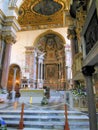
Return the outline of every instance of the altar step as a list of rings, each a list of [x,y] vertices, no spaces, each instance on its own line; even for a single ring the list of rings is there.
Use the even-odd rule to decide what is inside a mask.
[[[25,109],[24,113],[24,117],[23,115],[24,121],[24,130],[64,130],[65,121],[65,117],[64,112],[63,110],[32,110],[26,111]],[[68,121],[70,129],[71,130],[89,130],[89,126],[88,117],[80,112],[72,111],[68,111]],[[2,111],[4,110],[0,111],[0,116],[5,120],[7,124],[8,130],[17,130],[19,127],[20,116],[20,112],[19,110],[7,111],[9,110]]]

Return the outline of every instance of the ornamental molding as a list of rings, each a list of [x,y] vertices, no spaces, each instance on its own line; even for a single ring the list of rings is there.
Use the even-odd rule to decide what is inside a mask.
[[[75,38],[76,36],[76,32],[75,28],[68,28],[67,33],[67,38],[70,39],[70,40]]]
[[[11,36],[16,37],[16,32],[20,30],[20,26],[17,21],[16,18],[11,16],[12,17],[6,17],[6,19],[4,19],[2,27],[2,35],[13,35]]]
[[[0,10],[0,24],[2,20],[3,22],[5,18],[6,17],[4,13],[3,13],[1,9]]]
[[[43,3],[44,4],[45,4],[45,8],[43,5],[42,7],[42,0],[24,0],[19,9],[18,14],[19,14],[18,21],[21,26],[22,30],[26,30],[41,29],[51,28],[62,27],[64,26],[64,10],[67,10],[68,12],[68,9],[66,9],[66,2],[63,0],[54,0],[48,1],[50,0],[44,0]],[[48,2],[49,8],[45,3]],[[57,6],[61,5],[61,7],[62,8],[58,9],[59,7]],[[56,6],[56,8],[52,8],[55,6]],[[51,11],[51,7],[52,9],[53,11]],[[42,11],[39,10],[41,9]],[[54,11],[54,13],[52,12]],[[59,10],[56,10],[57,9]]]
[[[20,26],[17,20],[14,16],[10,16],[6,17],[2,11],[1,9],[0,12],[0,31],[2,32],[2,36],[5,35],[14,35],[12,36],[16,37],[16,32],[20,30]]]

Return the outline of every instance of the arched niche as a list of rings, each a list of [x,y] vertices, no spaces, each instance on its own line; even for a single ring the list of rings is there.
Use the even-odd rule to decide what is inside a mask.
[[[10,91],[13,89],[13,85],[14,75],[15,71],[14,70],[16,67],[16,73],[15,86],[15,90],[19,89],[20,88],[21,80],[21,70],[19,65],[15,64],[11,64],[9,68],[8,80],[7,85],[7,90]]]
[[[38,36],[33,44],[34,47],[36,47],[40,38],[44,37],[44,36],[49,34],[53,34],[57,36],[61,39],[62,39],[62,42],[64,46],[66,43],[65,39],[62,35],[55,31],[51,30],[49,30],[45,31],[44,33],[42,33]]]

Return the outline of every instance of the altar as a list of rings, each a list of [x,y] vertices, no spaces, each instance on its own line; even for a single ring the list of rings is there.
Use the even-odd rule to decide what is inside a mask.
[[[20,92],[21,96],[19,100],[19,102],[24,103],[33,103],[31,104],[36,103],[41,103],[42,100],[44,95],[44,89],[35,89],[27,88],[25,89],[20,89]]]

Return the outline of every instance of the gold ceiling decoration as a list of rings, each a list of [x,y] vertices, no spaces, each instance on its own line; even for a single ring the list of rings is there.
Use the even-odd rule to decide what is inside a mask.
[[[47,16],[52,15],[59,11],[63,9],[63,4],[61,2],[57,2],[54,0],[40,0],[42,1],[37,2],[39,1],[35,2],[36,3],[31,6],[31,10],[35,12],[36,13]]]
[[[22,28],[22,30],[40,29],[44,29],[50,27],[62,27],[63,25],[63,20],[64,14],[63,10],[64,10],[66,6],[64,1],[62,0],[25,0],[21,6],[19,10],[19,14],[18,21]]]

